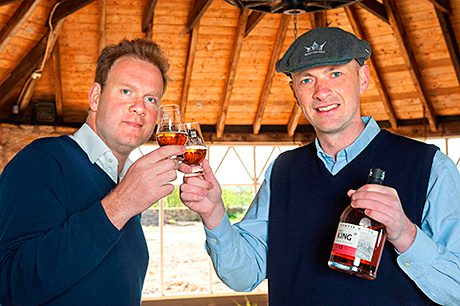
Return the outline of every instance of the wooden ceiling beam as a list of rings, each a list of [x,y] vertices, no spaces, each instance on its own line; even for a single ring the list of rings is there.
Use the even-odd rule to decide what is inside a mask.
[[[0,0],[0,6],[1,6],[9,4],[16,2],[18,2],[18,0]]]
[[[446,45],[455,71],[458,82],[460,85],[460,54],[459,47],[452,24],[450,18],[448,14],[440,10],[436,6],[436,12],[437,16]]]
[[[189,45],[186,62],[184,76],[184,82],[182,87],[182,91],[180,103],[180,109],[182,118],[185,118],[189,92],[194,63],[195,60],[196,48],[198,38],[199,26],[199,21],[193,28],[190,36]]]
[[[186,25],[185,30],[186,33],[190,33],[193,28],[207,9],[211,3],[213,1],[211,0],[195,0],[190,11],[188,16],[188,20]]]
[[[287,126],[287,133],[289,136],[293,136],[294,135],[302,114],[302,111],[298,104],[299,103],[295,103]]]
[[[15,11],[14,13],[7,22],[0,30],[0,50],[4,49],[11,39],[27,20],[38,5],[39,1],[33,0],[24,0],[20,5]]]
[[[54,48],[52,60],[53,58],[54,87],[55,91],[55,102],[57,122],[62,122],[63,118],[63,92],[62,87],[61,66],[60,49],[59,44],[59,40],[57,40]]]
[[[437,10],[438,10],[449,15],[452,15],[452,10],[450,5],[449,0],[430,0],[428,1],[432,2],[436,9]]]
[[[438,122],[438,129],[435,131],[430,130],[425,123],[417,122],[421,120],[400,120],[401,123],[398,129],[393,129],[383,122],[379,122],[379,126],[400,135],[407,136],[407,137],[420,139],[431,138],[460,137],[460,118],[457,116],[451,116],[441,117],[440,115]]]
[[[217,134],[213,132],[203,132],[203,136],[207,144],[224,145],[224,144],[233,145],[237,144],[254,145],[271,145],[275,144],[279,145],[283,144],[288,145],[301,145],[309,143],[315,139],[315,132],[298,132],[291,136],[286,133],[278,132],[273,132],[261,133],[256,135],[250,132],[244,133],[226,133],[221,137],[217,137]]]
[[[381,3],[375,0],[364,0],[357,2],[356,6],[357,5],[358,5],[364,8],[377,17],[389,24],[390,23],[387,12],[385,6]]]
[[[143,14],[141,29],[142,29],[142,32],[146,34],[146,38],[151,39],[152,39],[153,35],[154,12],[154,11],[157,4],[157,0],[147,0],[146,3]]]
[[[50,31],[49,29],[37,43],[19,63],[8,76],[0,82],[0,91],[2,95],[0,98],[0,106],[7,101],[12,91],[18,84],[22,84],[41,64],[46,52],[46,45]],[[66,0],[56,7],[52,19],[52,23],[56,31],[62,27],[58,23],[63,20],[67,16],[95,0]]]
[[[52,22],[53,26],[54,25],[61,20],[75,12],[89,4],[93,2],[95,0],[65,0],[59,5],[58,5],[53,15]]]
[[[314,12],[309,14],[310,20],[310,21],[312,28],[321,27],[327,27],[327,12],[326,10],[322,10],[324,11]]]
[[[242,0],[235,0],[234,2],[237,6],[239,9],[243,9],[244,7],[244,3],[243,5]]]
[[[373,56],[371,56],[367,62],[368,66],[369,65],[371,77],[382,100],[385,110],[390,122],[393,129],[396,129],[398,126],[398,120],[393,106],[391,100],[389,93],[386,86],[385,86],[383,78],[379,77],[382,75],[378,68],[378,67]],[[355,34],[362,39],[368,40],[363,28],[361,22],[354,6],[348,6],[344,7],[346,14]]]
[[[42,38],[29,52],[6,78],[1,81],[0,86],[0,91],[2,94],[0,97],[0,105],[6,102],[11,92],[18,84],[22,84],[32,73],[37,67],[38,63],[40,63],[44,56],[46,47],[46,43],[49,32],[42,37]]]
[[[102,51],[106,44],[106,0],[98,0],[99,6],[100,17],[99,21],[99,51]]]
[[[244,37],[247,37],[249,34],[263,18],[266,14],[265,12],[253,11],[249,14],[245,32]]]
[[[53,32],[50,32],[51,37],[47,38],[49,50],[47,51],[45,46],[44,54],[41,61],[35,64],[35,69],[31,74],[36,74],[36,78],[35,76],[30,74],[28,75],[20,96],[17,102],[19,113],[22,113],[28,106],[33,96],[37,83],[40,79],[42,74],[42,69],[46,64],[49,59],[50,51],[51,53],[57,40],[61,32],[64,19],[61,19],[54,27]]]
[[[245,30],[248,18],[249,10],[247,9],[240,10],[240,14],[236,31],[230,59],[227,72],[227,75],[224,87],[222,99],[221,99],[219,115],[217,121],[216,127],[217,137],[222,137],[224,132],[226,118],[227,116],[230,99],[232,92],[241,51],[243,45],[244,37]]]
[[[265,78],[263,88],[259,100],[257,112],[254,120],[253,127],[253,133],[258,134],[261,126],[264,113],[267,105],[270,92],[273,80],[275,73],[275,66],[277,61],[280,57],[284,40],[285,40],[286,33],[290,20],[290,15],[281,14],[280,23],[276,39],[274,45],[267,72]]]
[[[415,88],[422,103],[431,130],[434,131],[437,129],[437,120],[435,111],[432,104],[429,99],[428,91],[423,81],[418,64],[415,58],[414,53],[410,45],[410,41],[395,1],[393,0],[384,0],[383,2],[386,8],[394,35],[398,43],[401,54],[405,61],[406,66],[413,82]]]

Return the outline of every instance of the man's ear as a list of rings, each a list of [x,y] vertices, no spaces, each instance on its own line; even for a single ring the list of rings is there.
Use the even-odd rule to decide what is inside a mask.
[[[297,98],[296,93],[293,86],[293,82],[291,78],[291,82],[290,80],[289,85],[292,91],[294,97],[297,104],[298,105],[300,106],[299,102]]]
[[[370,71],[369,66],[365,64],[366,65],[361,66],[359,70],[360,86],[360,92],[361,94],[366,91],[370,83]]]
[[[100,84],[98,82],[94,82],[90,88],[88,96],[89,102],[89,107],[90,111],[97,111],[102,89]]]

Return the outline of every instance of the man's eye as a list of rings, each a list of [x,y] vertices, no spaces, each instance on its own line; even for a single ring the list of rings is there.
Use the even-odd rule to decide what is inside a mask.
[[[122,93],[127,95],[131,94],[131,91],[128,89],[122,89],[121,91]]]
[[[337,71],[332,73],[332,77],[338,77],[342,75],[342,73]]]
[[[153,97],[145,97],[144,100],[149,103],[157,104],[157,100]]]
[[[302,79],[301,82],[303,84],[307,84],[312,82],[312,80],[308,78],[304,79]]]

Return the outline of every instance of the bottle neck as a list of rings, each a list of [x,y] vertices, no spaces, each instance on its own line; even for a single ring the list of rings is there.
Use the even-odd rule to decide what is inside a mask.
[[[381,185],[384,183],[382,182],[384,181],[373,178],[369,178],[367,182],[367,184],[377,184]]]

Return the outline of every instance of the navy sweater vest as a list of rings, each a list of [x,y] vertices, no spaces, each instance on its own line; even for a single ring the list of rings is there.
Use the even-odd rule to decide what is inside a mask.
[[[361,153],[335,176],[331,175],[317,155],[314,143],[282,154],[276,159],[271,178],[271,194],[269,220],[268,268],[270,306],[325,305],[428,305],[432,303],[403,272],[397,265],[395,252],[391,244],[387,242],[381,260],[376,280],[372,281],[366,280],[330,269],[327,264],[340,216],[349,203],[349,199],[346,193],[350,188],[357,189],[366,183],[370,167],[379,167],[387,171],[384,184],[397,190],[406,214],[415,224],[420,225],[433,158],[437,148],[433,146],[398,136],[382,130]]]
[[[36,140],[18,153],[5,169],[0,178],[0,303],[4,306],[15,305],[140,305],[142,287],[148,263],[148,252],[140,221],[140,215],[133,218],[119,232],[109,221],[101,205],[100,201],[115,187],[114,183],[100,167],[90,162],[87,156],[74,140],[65,136],[56,138],[47,138]]]

